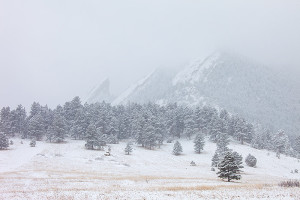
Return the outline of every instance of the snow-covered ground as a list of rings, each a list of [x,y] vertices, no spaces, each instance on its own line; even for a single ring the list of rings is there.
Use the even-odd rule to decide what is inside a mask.
[[[0,151],[0,177],[1,181],[0,194],[0,199],[300,199],[300,188],[282,188],[277,186],[278,182],[289,179],[300,179],[300,174],[291,174],[291,170],[300,169],[300,163],[297,159],[283,156],[278,160],[274,153],[263,150],[257,150],[244,145],[232,143],[230,147],[243,155],[244,159],[249,152],[259,160],[256,168],[244,167],[241,180],[229,183],[221,180],[217,177],[216,173],[211,171],[211,161],[216,145],[207,141],[204,152],[196,155],[193,150],[193,141],[180,140],[183,147],[183,154],[179,156],[171,155],[173,144],[164,144],[160,149],[148,150],[134,145],[132,155],[124,155],[125,142],[111,146],[112,156],[104,156],[105,151],[93,151],[84,149],[84,141],[69,140],[64,144],[52,144],[44,142],[38,142],[36,147],[29,147],[29,140],[23,140],[24,144],[20,144],[21,139],[13,139],[14,143],[9,150]],[[191,161],[195,162],[197,166],[190,166]]]

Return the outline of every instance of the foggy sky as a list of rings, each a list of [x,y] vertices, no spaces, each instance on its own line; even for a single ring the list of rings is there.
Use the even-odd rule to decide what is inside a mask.
[[[42,105],[47,104],[51,107],[61,104],[77,95],[84,97],[94,85],[104,78],[109,77],[111,81],[113,94],[118,94],[132,84],[158,67],[182,67],[191,60],[215,49],[229,49],[280,70],[292,72],[295,76],[300,75],[300,0],[272,0],[268,1],[258,0],[237,1],[165,0],[111,0],[107,1],[93,0],[84,1],[80,0],[0,0],[0,106],[10,106],[15,107],[18,103],[29,107],[33,101],[39,101]]]

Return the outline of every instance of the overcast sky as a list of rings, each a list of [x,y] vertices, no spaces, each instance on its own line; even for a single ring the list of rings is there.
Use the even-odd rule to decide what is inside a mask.
[[[280,70],[286,70],[300,76],[300,0],[274,0],[266,1],[260,0],[238,1],[164,0],[79,0],[0,0],[0,106],[9,106],[14,107],[18,104],[22,104],[28,107],[33,101],[38,101],[42,104],[47,104],[51,107],[71,99],[76,95],[83,96],[98,82],[108,76],[111,80],[113,94],[118,94],[131,84],[151,72],[155,68],[164,66],[171,67],[178,67],[183,66],[191,60],[214,49],[223,48],[235,51]]]

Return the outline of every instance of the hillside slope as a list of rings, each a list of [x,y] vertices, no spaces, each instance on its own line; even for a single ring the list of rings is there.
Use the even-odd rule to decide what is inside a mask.
[[[217,177],[216,172],[211,171],[211,159],[216,148],[214,143],[207,142],[201,154],[195,154],[193,150],[193,141],[180,140],[183,147],[183,154],[179,156],[171,155],[173,144],[164,144],[160,149],[150,150],[134,145],[132,155],[124,155],[125,142],[111,146],[112,156],[104,156],[105,151],[91,151],[84,149],[84,141],[69,141],[64,144],[51,144],[43,142],[37,142],[37,148],[29,147],[29,141],[23,140],[25,144],[21,145],[19,139],[14,139],[14,144],[9,151],[0,151],[1,164],[0,169],[1,184],[0,193],[0,199],[30,199],[47,198],[78,199],[86,198],[93,199],[127,198],[134,199],[176,199],[180,198],[187,199],[222,199],[226,198],[245,199],[254,199],[258,198],[271,199],[296,199],[300,197],[299,189],[285,189],[277,186],[279,181],[289,179],[299,179],[300,175],[290,173],[291,170],[300,169],[300,164],[297,159],[283,156],[279,159],[271,152],[253,149],[245,145],[232,143],[229,147],[242,154],[244,158],[249,152],[258,159],[257,167],[253,168],[246,166],[243,171],[241,180],[230,183],[224,182]],[[9,164],[16,162],[22,156],[22,163],[13,167]],[[190,166],[191,161],[195,162],[197,166]],[[36,154],[26,153],[30,151]]]
[[[285,77],[264,66],[251,61],[243,57],[222,52],[216,52],[206,57],[197,59],[181,71],[172,77],[172,73],[162,73],[159,71],[145,80],[142,86],[131,91],[120,103],[125,103],[131,101],[135,101],[140,103],[155,102],[160,104],[177,103],[192,106],[208,104],[217,108],[223,108],[234,114],[238,114],[243,117],[253,122],[261,123],[272,130],[284,129],[289,134],[300,134],[300,95],[296,88],[296,84]]]

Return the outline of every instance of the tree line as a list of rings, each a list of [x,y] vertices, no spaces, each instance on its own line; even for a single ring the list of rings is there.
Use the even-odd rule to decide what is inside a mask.
[[[272,150],[276,152],[279,157],[282,154],[296,156],[300,154],[300,137],[297,138],[293,149],[288,138],[284,131],[273,133],[267,130],[256,129],[253,123],[248,122],[240,116],[231,114],[224,109],[219,111],[213,107],[208,106],[198,107],[189,107],[178,105],[176,103],[163,106],[152,103],[145,104],[129,103],[126,105],[121,105],[113,106],[106,102],[90,104],[83,104],[78,96],[69,101],[62,106],[58,105],[54,110],[35,102],[32,105],[28,116],[24,107],[20,105],[12,111],[9,106],[1,109],[0,118],[0,132],[7,137],[12,137],[16,136],[38,140],[44,140],[57,143],[64,142],[66,137],[78,140],[86,140],[86,149],[98,149],[109,143],[118,143],[119,140],[126,139],[132,139],[138,144],[149,149],[158,148],[162,145],[164,141],[185,138],[190,139],[200,133],[208,137],[212,141],[216,143],[220,141],[219,137],[230,137],[238,141],[242,144],[246,142],[255,148]]]

